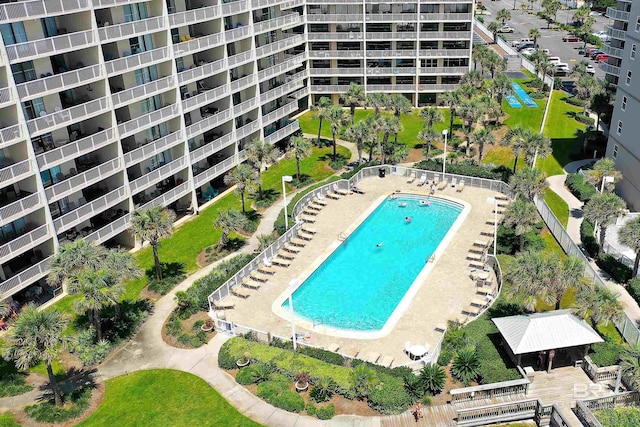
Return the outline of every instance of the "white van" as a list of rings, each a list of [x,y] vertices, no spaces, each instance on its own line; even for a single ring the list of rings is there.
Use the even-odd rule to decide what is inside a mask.
[[[551,64],[555,65],[559,63],[561,63],[561,59],[557,56],[549,56],[548,59]]]
[[[521,39],[512,41],[511,44],[512,47],[515,47],[521,44],[526,43],[534,43],[534,40],[529,38],[523,38]]]

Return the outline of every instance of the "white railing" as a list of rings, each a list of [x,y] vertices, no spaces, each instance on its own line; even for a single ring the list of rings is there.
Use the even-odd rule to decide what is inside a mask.
[[[336,75],[360,75],[364,74],[364,68],[347,68],[341,67],[343,68],[310,68],[309,72],[311,76],[322,76],[327,75],[331,76]]]
[[[58,148],[41,154],[35,158],[41,170],[45,170],[69,160],[96,150],[116,141],[114,128],[110,128],[100,132],[66,144]]]
[[[6,87],[7,88],[1,88],[0,91],[0,105],[10,102],[14,101],[13,100],[12,92],[10,88]]]
[[[256,57],[259,58],[273,54],[275,52],[286,50],[305,41],[304,35],[294,35],[296,36],[291,36],[279,41],[262,46],[255,49],[256,53]]]
[[[192,190],[191,183],[187,181],[159,196],[144,205],[140,206],[140,209],[145,209],[154,206],[166,206],[172,203]]]
[[[252,50],[248,50],[248,51],[228,57],[227,60],[228,66],[229,68],[241,65],[249,62],[255,59],[255,57]]]
[[[433,49],[431,50],[419,50],[420,58],[447,57],[468,57],[469,53],[469,49]]]
[[[241,39],[249,37],[251,33],[251,27],[247,26],[238,28],[232,29],[225,31],[225,42],[231,42],[236,41]]]
[[[368,75],[401,75],[405,74],[416,75],[416,67],[373,67],[366,69]]]
[[[298,109],[298,101],[292,101],[281,107],[263,116],[262,121],[263,125],[267,125],[279,119],[292,113]]]
[[[86,10],[91,6],[89,0],[33,0],[14,3],[4,4],[0,5],[0,20],[4,23],[14,21],[21,21],[25,20],[70,13]]]
[[[182,86],[213,75],[227,70],[228,66],[225,58],[182,71],[178,73],[178,83]]]
[[[365,14],[365,21],[370,22],[398,22],[417,21],[418,15],[417,13],[382,13],[376,14],[370,13],[372,14]]]
[[[269,6],[274,6],[282,2],[284,0],[252,0],[251,4],[253,9],[264,8],[271,7]]]
[[[232,109],[228,108],[211,116],[207,118],[197,122],[191,125],[186,128],[186,138],[190,139],[207,131],[214,128],[227,121],[231,119],[233,114]]]
[[[146,144],[138,148],[124,154],[125,167],[129,167],[163,151],[167,150],[183,142],[182,133],[181,131],[177,131]]]
[[[99,214],[127,198],[126,186],[122,186],[114,190],[59,217],[54,219],[53,223],[57,233],[57,235]]]
[[[237,0],[229,3],[222,4],[222,12],[223,16],[233,15],[238,14],[244,11],[248,11],[250,8],[249,2],[244,0]]]
[[[104,227],[92,233],[85,237],[85,240],[90,242],[93,241],[99,244],[124,231],[129,228],[131,214],[127,214]]]
[[[259,127],[259,122],[255,121],[254,121],[241,127],[237,129],[236,128],[235,134],[237,139],[240,139],[255,132],[259,130],[260,126]]]
[[[111,95],[113,108],[118,108],[125,105],[139,100],[148,98],[155,95],[168,90],[174,88],[176,79],[172,76],[168,76],[163,78],[142,84]]]
[[[624,58],[624,49],[617,48],[613,47],[608,44],[603,44],[602,46],[602,50],[609,55],[620,59]]]
[[[95,39],[93,30],[88,30],[47,38],[6,46],[7,55],[12,63],[21,62],[32,59],[60,54],[75,50],[82,49],[98,41]]]
[[[629,21],[630,13],[622,10],[619,10],[614,7],[607,7],[605,16],[614,20],[624,21],[627,22]]]
[[[325,14],[319,13],[317,14],[307,14],[307,22],[360,22],[364,19],[362,14]]]
[[[222,12],[220,6],[216,5],[214,6],[208,6],[182,12],[177,12],[168,16],[169,24],[171,28],[195,24],[201,22],[208,21],[222,16]]]
[[[303,23],[303,17],[298,13],[296,12],[268,20],[263,21],[254,24],[254,33],[257,34],[264,32],[270,31],[276,29],[286,29],[286,25],[297,25]]]
[[[415,32],[368,32],[366,38],[368,40],[416,40],[419,35]]]
[[[4,168],[0,169],[0,183],[2,183],[2,186],[9,185],[20,180],[33,173],[31,161],[27,159],[23,161],[10,165]]]
[[[367,58],[389,58],[406,57],[415,58],[417,53],[415,49],[404,49],[402,50],[367,50],[366,53]]]
[[[0,227],[28,214],[40,206],[41,202],[39,193],[35,193],[15,201],[5,206],[0,208]]]
[[[257,107],[258,105],[258,99],[254,97],[252,97],[252,98],[239,104],[234,106],[233,109],[234,116],[237,117]]]
[[[229,85],[231,93],[232,92],[236,92],[245,88],[251,85],[255,84],[255,74],[251,74],[249,75],[241,78],[231,82]]]
[[[179,104],[173,104],[143,115],[134,119],[118,125],[118,129],[120,138],[124,138],[139,132],[154,125],[167,121],[179,115]]]
[[[211,180],[221,175],[235,166],[240,161],[234,154],[226,159],[194,177],[194,187],[198,187]]]
[[[224,33],[217,33],[201,37],[200,37],[173,45],[174,56],[182,56],[194,53],[219,46],[225,44]]]
[[[128,4],[137,3],[140,1],[136,0],[92,0],[93,5],[95,9],[97,9]],[[151,0],[142,0],[143,2],[147,2]]]
[[[49,233],[48,225],[46,224],[20,236],[1,246],[0,247],[0,263],[3,263],[12,258],[36,246],[50,238]]]
[[[308,41],[320,41],[324,40],[333,41],[349,41],[362,40],[364,37],[364,33],[360,32],[338,32],[332,33],[307,33],[307,37]],[[375,38],[374,35],[378,35],[387,34],[390,36],[393,34],[405,34],[403,33],[367,33],[367,39],[371,39]],[[385,39],[389,39],[392,37],[385,37]],[[368,37],[371,35],[373,37]],[[415,32],[414,35],[415,40]]]
[[[305,54],[301,53],[291,58],[287,59],[283,62],[267,68],[258,72],[258,80],[261,82],[274,76],[280,74],[284,73],[292,69],[299,67],[305,59]]]
[[[179,158],[172,161],[167,164],[156,169],[130,182],[129,185],[131,193],[135,194],[145,189],[159,181],[165,179],[179,171],[185,168],[187,164],[185,156],[180,156]]]
[[[105,67],[108,76],[110,76],[152,65],[169,59],[170,53],[170,47],[164,47],[143,52],[137,54],[120,58],[105,62]]]
[[[233,134],[229,132],[229,134],[208,143],[196,149],[190,153],[190,163],[195,163],[225,148],[235,143],[235,139]]]
[[[471,31],[438,31],[436,32],[420,32],[419,35],[420,39],[428,39],[451,40],[470,40],[471,36]]]
[[[17,124],[15,125],[0,129],[0,148],[3,148],[21,139],[22,137],[22,130],[21,125]]]
[[[448,75],[462,75],[469,71],[468,67],[420,67],[420,74],[427,74]]]
[[[290,135],[300,129],[299,121],[295,121],[291,123],[280,129],[275,132],[265,136],[264,141],[270,144],[273,144]]]
[[[312,93],[342,93],[347,91],[349,87],[348,85],[311,85],[310,87]]]
[[[81,189],[98,182],[108,177],[121,170],[120,158],[116,158],[109,161],[82,173],[71,177],[65,180],[45,189],[45,193],[49,202],[51,203],[69,195],[74,192],[80,191]]]
[[[260,95],[260,99],[262,104],[282,96],[288,93],[298,89],[303,86],[303,81],[306,76],[306,70],[298,73],[290,77],[290,81],[284,84],[270,90]]]
[[[525,377],[520,379],[480,385],[449,390],[452,404],[477,400],[491,399],[495,397],[508,396],[514,395],[524,397],[527,393],[531,381]]]
[[[312,50],[308,52],[310,59],[333,58],[364,58],[364,51],[360,50],[323,50]]]
[[[109,108],[109,97],[102,97],[79,105],[39,117],[35,119],[27,121],[28,128],[32,136],[37,136],[47,132],[51,132],[57,128],[82,121],[100,114],[107,112]]]
[[[289,9],[297,7],[303,6],[305,0],[290,0],[286,1],[283,1],[280,6],[281,10]]]
[[[420,21],[471,21],[474,16],[470,13],[420,13]]]
[[[230,94],[230,86],[227,84],[225,84],[216,88],[205,91],[193,97],[187,98],[182,101],[182,107],[185,112],[191,111],[202,106],[209,104],[226,96]]]
[[[0,300],[1,300],[15,293],[20,290],[25,288],[31,284],[44,277],[48,272],[50,258],[43,260],[14,276],[0,283]]]
[[[94,65],[71,71],[18,84],[16,86],[19,95],[23,100],[40,96],[51,91],[59,91],[69,89],[81,85],[90,83],[103,77],[101,65]]]
[[[145,19],[106,26],[97,29],[101,41],[103,42],[107,41],[111,42],[126,38],[128,38],[164,29],[165,20],[163,16],[159,16]]]
[[[626,33],[624,30],[612,28],[614,27],[607,25],[605,27],[607,33],[610,37],[615,38],[621,40],[626,40]]]
[[[399,84],[397,85],[367,85],[367,90],[374,91],[382,91],[380,92],[389,91],[410,91],[408,92],[416,91],[416,84]]]
[[[606,74],[610,74],[616,76],[620,76],[620,67],[612,65],[609,64],[605,62],[601,62],[598,67],[606,73]]]

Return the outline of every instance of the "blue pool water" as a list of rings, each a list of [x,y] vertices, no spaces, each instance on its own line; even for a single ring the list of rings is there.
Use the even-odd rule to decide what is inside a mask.
[[[431,198],[428,206],[420,206],[420,197],[405,196],[397,198],[384,200],[369,216],[293,294],[293,304],[296,315],[323,325],[335,328],[360,331],[376,331],[381,330],[424,266],[426,261],[434,252],[462,210],[462,206],[442,199]],[[288,312],[288,300],[282,305]],[[410,222],[405,221],[406,216],[412,218]],[[382,247],[375,246],[382,241]]]
[[[510,95],[505,98],[509,105],[513,108],[523,108],[522,105],[514,95]]]
[[[530,108],[536,108],[539,106],[520,85],[516,82],[512,82],[512,88],[513,90],[526,106]]]

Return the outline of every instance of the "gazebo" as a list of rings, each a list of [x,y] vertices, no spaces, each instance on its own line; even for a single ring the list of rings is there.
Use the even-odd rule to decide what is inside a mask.
[[[587,355],[590,344],[604,341],[595,330],[582,319],[573,314],[570,310],[557,310],[527,315],[519,315],[492,319],[503,338],[503,345],[516,364],[521,367],[523,355],[537,354],[537,366],[546,365],[547,373],[551,370],[556,351],[561,351],[569,357],[571,364]]]

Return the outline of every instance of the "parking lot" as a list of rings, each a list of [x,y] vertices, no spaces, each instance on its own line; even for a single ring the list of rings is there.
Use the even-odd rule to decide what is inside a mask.
[[[541,48],[549,49],[551,55],[560,57],[562,62],[567,63],[571,67],[580,60],[586,60],[596,68],[596,77],[604,79],[604,73],[595,61],[578,54],[578,50],[583,47],[583,42],[563,42],[562,37],[568,33],[564,31],[547,29],[547,21],[519,9],[512,10],[514,4],[513,0],[483,0],[483,4],[491,15],[483,15],[485,27],[494,20],[498,11],[505,8],[511,12],[512,18],[508,23],[516,32],[503,34],[508,42],[526,37],[531,28],[538,28],[541,33],[538,43]],[[611,24],[611,20],[603,16],[598,16],[593,27],[593,32],[604,30],[605,25]],[[557,21],[562,22],[572,22],[573,10],[560,10],[557,15]],[[534,13],[541,10],[540,0],[533,4]],[[518,0],[516,4],[518,8],[522,2]]]

